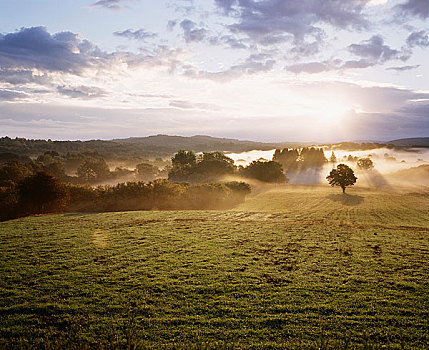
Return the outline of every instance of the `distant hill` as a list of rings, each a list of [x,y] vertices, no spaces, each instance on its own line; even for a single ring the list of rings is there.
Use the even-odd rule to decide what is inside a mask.
[[[418,138],[408,138],[393,140],[386,143],[391,144],[392,144],[396,146],[401,146],[420,147],[429,147],[429,137],[420,137]]]
[[[124,139],[115,139],[112,141],[124,144],[132,144],[140,146],[158,147],[174,149],[174,151],[181,149],[192,150],[197,152],[206,151],[243,152],[257,149],[260,150],[268,150],[279,146],[278,144],[272,143],[265,143],[245,140],[241,140],[225,138],[219,138],[203,135],[199,135],[188,137],[163,135],[159,134],[159,135],[144,137],[135,137]]]
[[[6,159],[10,158],[10,154],[14,154],[16,160],[18,155],[30,157],[35,157],[47,151],[57,151],[59,154],[74,153],[96,152],[102,155],[107,159],[129,158],[132,157],[143,158],[170,157],[180,149],[191,150],[197,152],[222,151],[223,152],[243,152],[253,150],[269,150],[275,148],[294,147],[309,145],[306,143],[267,143],[233,139],[204,136],[199,135],[190,137],[161,135],[144,137],[136,137],[124,139],[79,141],[67,141],[35,140],[31,139],[2,137],[0,139],[0,153]]]

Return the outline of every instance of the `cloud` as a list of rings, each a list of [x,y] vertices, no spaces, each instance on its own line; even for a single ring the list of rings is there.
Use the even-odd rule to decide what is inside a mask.
[[[45,27],[32,27],[30,28],[23,28],[16,32],[3,35],[0,34],[0,67],[4,69],[14,70],[18,71],[36,69],[44,71],[71,73],[77,75],[82,74],[83,70],[87,68],[99,65],[107,55],[104,53],[88,40],[80,39],[78,35],[70,32],[62,32],[52,35],[48,33]]]
[[[323,61],[325,62],[311,62],[292,65],[286,66],[285,69],[292,72],[297,74],[300,73],[306,73],[313,74],[338,69],[338,67],[334,65],[327,61]]]
[[[184,34],[184,38],[186,42],[186,43],[195,42],[199,42],[204,40],[209,32],[209,31],[203,28],[196,28],[196,23],[188,19],[184,19],[186,20],[181,21],[180,26],[182,29]]]
[[[36,74],[31,70],[9,69],[0,69],[0,82],[9,84],[14,85],[23,85],[33,83],[43,85],[49,84],[50,80],[46,73],[40,74]]]
[[[406,41],[408,46],[411,47],[419,46],[420,47],[429,47],[429,38],[428,34],[424,31],[420,31],[414,32],[408,36]]]
[[[411,70],[416,69],[420,67],[420,65],[407,65],[409,66],[392,67],[386,68],[386,70],[394,70],[399,72]]]
[[[214,36],[209,38],[208,40],[211,45],[219,45],[227,47],[234,49],[247,49],[249,45],[246,45],[245,40],[236,38],[232,35],[224,35],[220,36]]]
[[[219,107],[215,105],[206,103],[193,103],[189,101],[179,100],[174,100],[169,102],[169,106],[181,109],[197,109],[202,110],[215,111],[219,110]]]
[[[177,20],[169,20],[167,23],[167,29],[170,31],[172,31],[176,26],[178,22]]]
[[[248,57],[245,61],[239,64],[231,66],[230,68],[223,71],[213,72],[198,70],[194,67],[190,66],[185,68],[184,75],[190,78],[201,79],[206,79],[224,82],[234,79],[247,74],[248,75],[271,71],[274,67],[276,63],[276,61],[270,58],[270,56],[262,54],[253,54]]]
[[[158,36],[156,33],[148,32],[143,29],[134,30],[130,29],[126,29],[128,30],[114,32],[113,35],[130,39],[141,41],[145,41],[148,39],[152,39],[157,37]]]
[[[86,100],[90,99],[94,99],[105,96],[107,95],[107,91],[103,89],[97,87],[83,86],[72,87],[66,86],[59,86],[58,85],[57,90],[60,94],[73,98],[77,98]]]
[[[363,41],[359,44],[353,44],[348,46],[348,50],[355,55],[362,57],[366,59],[370,62],[379,63],[383,63],[389,60],[395,59],[399,59],[405,61],[410,57],[399,50],[392,49],[387,45],[385,45],[383,38],[379,35],[374,35],[368,40]]]
[[[267,0],[263,1],[249,0],[215,0],[215,4],[225,14],[237,21],[228,28],[233,32],[245,34],[258,44],[267,45],[287,41],[292,37],[295,44],[304,41],[308,36],[318,38],[323,31],[318,25],[327,24],[337,28],[355,28],[360,29],[365,28],[368,24],[362,13],[365,6],[370,0],[357,0],[349,1],[327,0],[323,1],[313,0]]]
[[[422,20],[428,18],[429,16],[429,1],[425,0],[408,0],[403,3],[395,7],[396,11],[401,15],[404,16],[410,15],[418,17],[422,19]]]
[[[130,0],[99,0],[92,4],[91,7],[98,7],[107,9],[112,10],[119,10],[125,7],[125,6],[122,4]]]
[[[411,54],[409,51],[403,48],[400,50],[393,49],[383,43],[384,41],[382,37],[378,35],[374,35],[370,39],[365,40],[358,44],[352,44],[347,47],[349,52],[362,58],[358,59],[344,61],[340,59],[309,62],[285,66],[285,69],[294,73],[306,73],[313,74],[330,71],[340,71],[350,69],[362,69],[372,67],[386,62],[392,60],[399,60],[404,61],[408,60]]]
[[[28,94],[19,91],[4,89],[0,89],[0,101],[12,101],[24,99],[29,97]]]

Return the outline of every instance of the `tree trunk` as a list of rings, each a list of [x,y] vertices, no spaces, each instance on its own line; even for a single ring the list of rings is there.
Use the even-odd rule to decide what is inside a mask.
[[[345,194],[345,187],[342,187],[343,194]]]

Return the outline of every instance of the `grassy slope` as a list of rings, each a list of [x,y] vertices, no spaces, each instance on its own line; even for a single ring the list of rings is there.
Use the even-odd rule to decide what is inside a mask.
[[[429,197],[417,194],[391,194],[354,188],[346,198],[336,189],[321,187],[307,188],[288,187],[256,195],[232,211],[142,212],[59,215],[27,218],[0,224],[1,252],[0,281],[0,348],[8,345],[71,346],[75,344],[97,347],[129,346],[150,347],[189,347],[192,343],[203,348],[234,346],[240,348],[249,346],[343,348],[347,345],[370,348],[383,344],[393,348],[425,348],[429,346],[428,321],[428,271]]]

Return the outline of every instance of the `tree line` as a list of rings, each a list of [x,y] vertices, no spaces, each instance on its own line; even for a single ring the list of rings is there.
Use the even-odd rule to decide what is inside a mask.
[[[225,208],[238,204],[250,191],[250,186],[244,182],[248,179],[269,183],[288,183],[285,171],[303,171],[311,167],[321,167],[327,160],[322,149],[313,148],[293,149],[276,150],[272,160],[257,160],[244,167],[235,165],[233,160],[221,152],[205,152],[198,155],[192,151],[180,150],[171,159],[171,165],[162,171],[151,163],[138,163],[133,171],[119,166],[112,172],[103,157],[95,152],[60,155],[54,151],[47,151],[35,159],[24,163],[19,160],[8,160],[0,169],[0,219],[4,220],[25,215],[53,212],[86,211],[107,211],[169,209],[204,209]],[[329,184],[340,186],[343,190],[357,182],[353,170],[344,164],[340,164],[327,177]],[[357,161],[357,167],[367,170],[374,166],[370,158],[362,158]],[[123,181],[114,185],[93,185],[111,180],[128,178],[134,181]],[[66,167],[76,169],[76,176],[66,175]],[[220,182],[229,176],[242,179],[240,181]]]
[[[224,209],[232,207],[243,201],[250,192],[250,186],[244,182],[206,183],[202,184],[174,183],[164,179],[159,179],[149,182],[134,182],[120,183],[116,185],[101,185],[96,187],[89,185],[77,185],[69,183],[62,183],[46,172],[37,172],[20,181],[12,187],[0,188],[0,220],[7,220],[34,214],[73,212],[96,212],[142,210],[176,210],[199,209]]]

